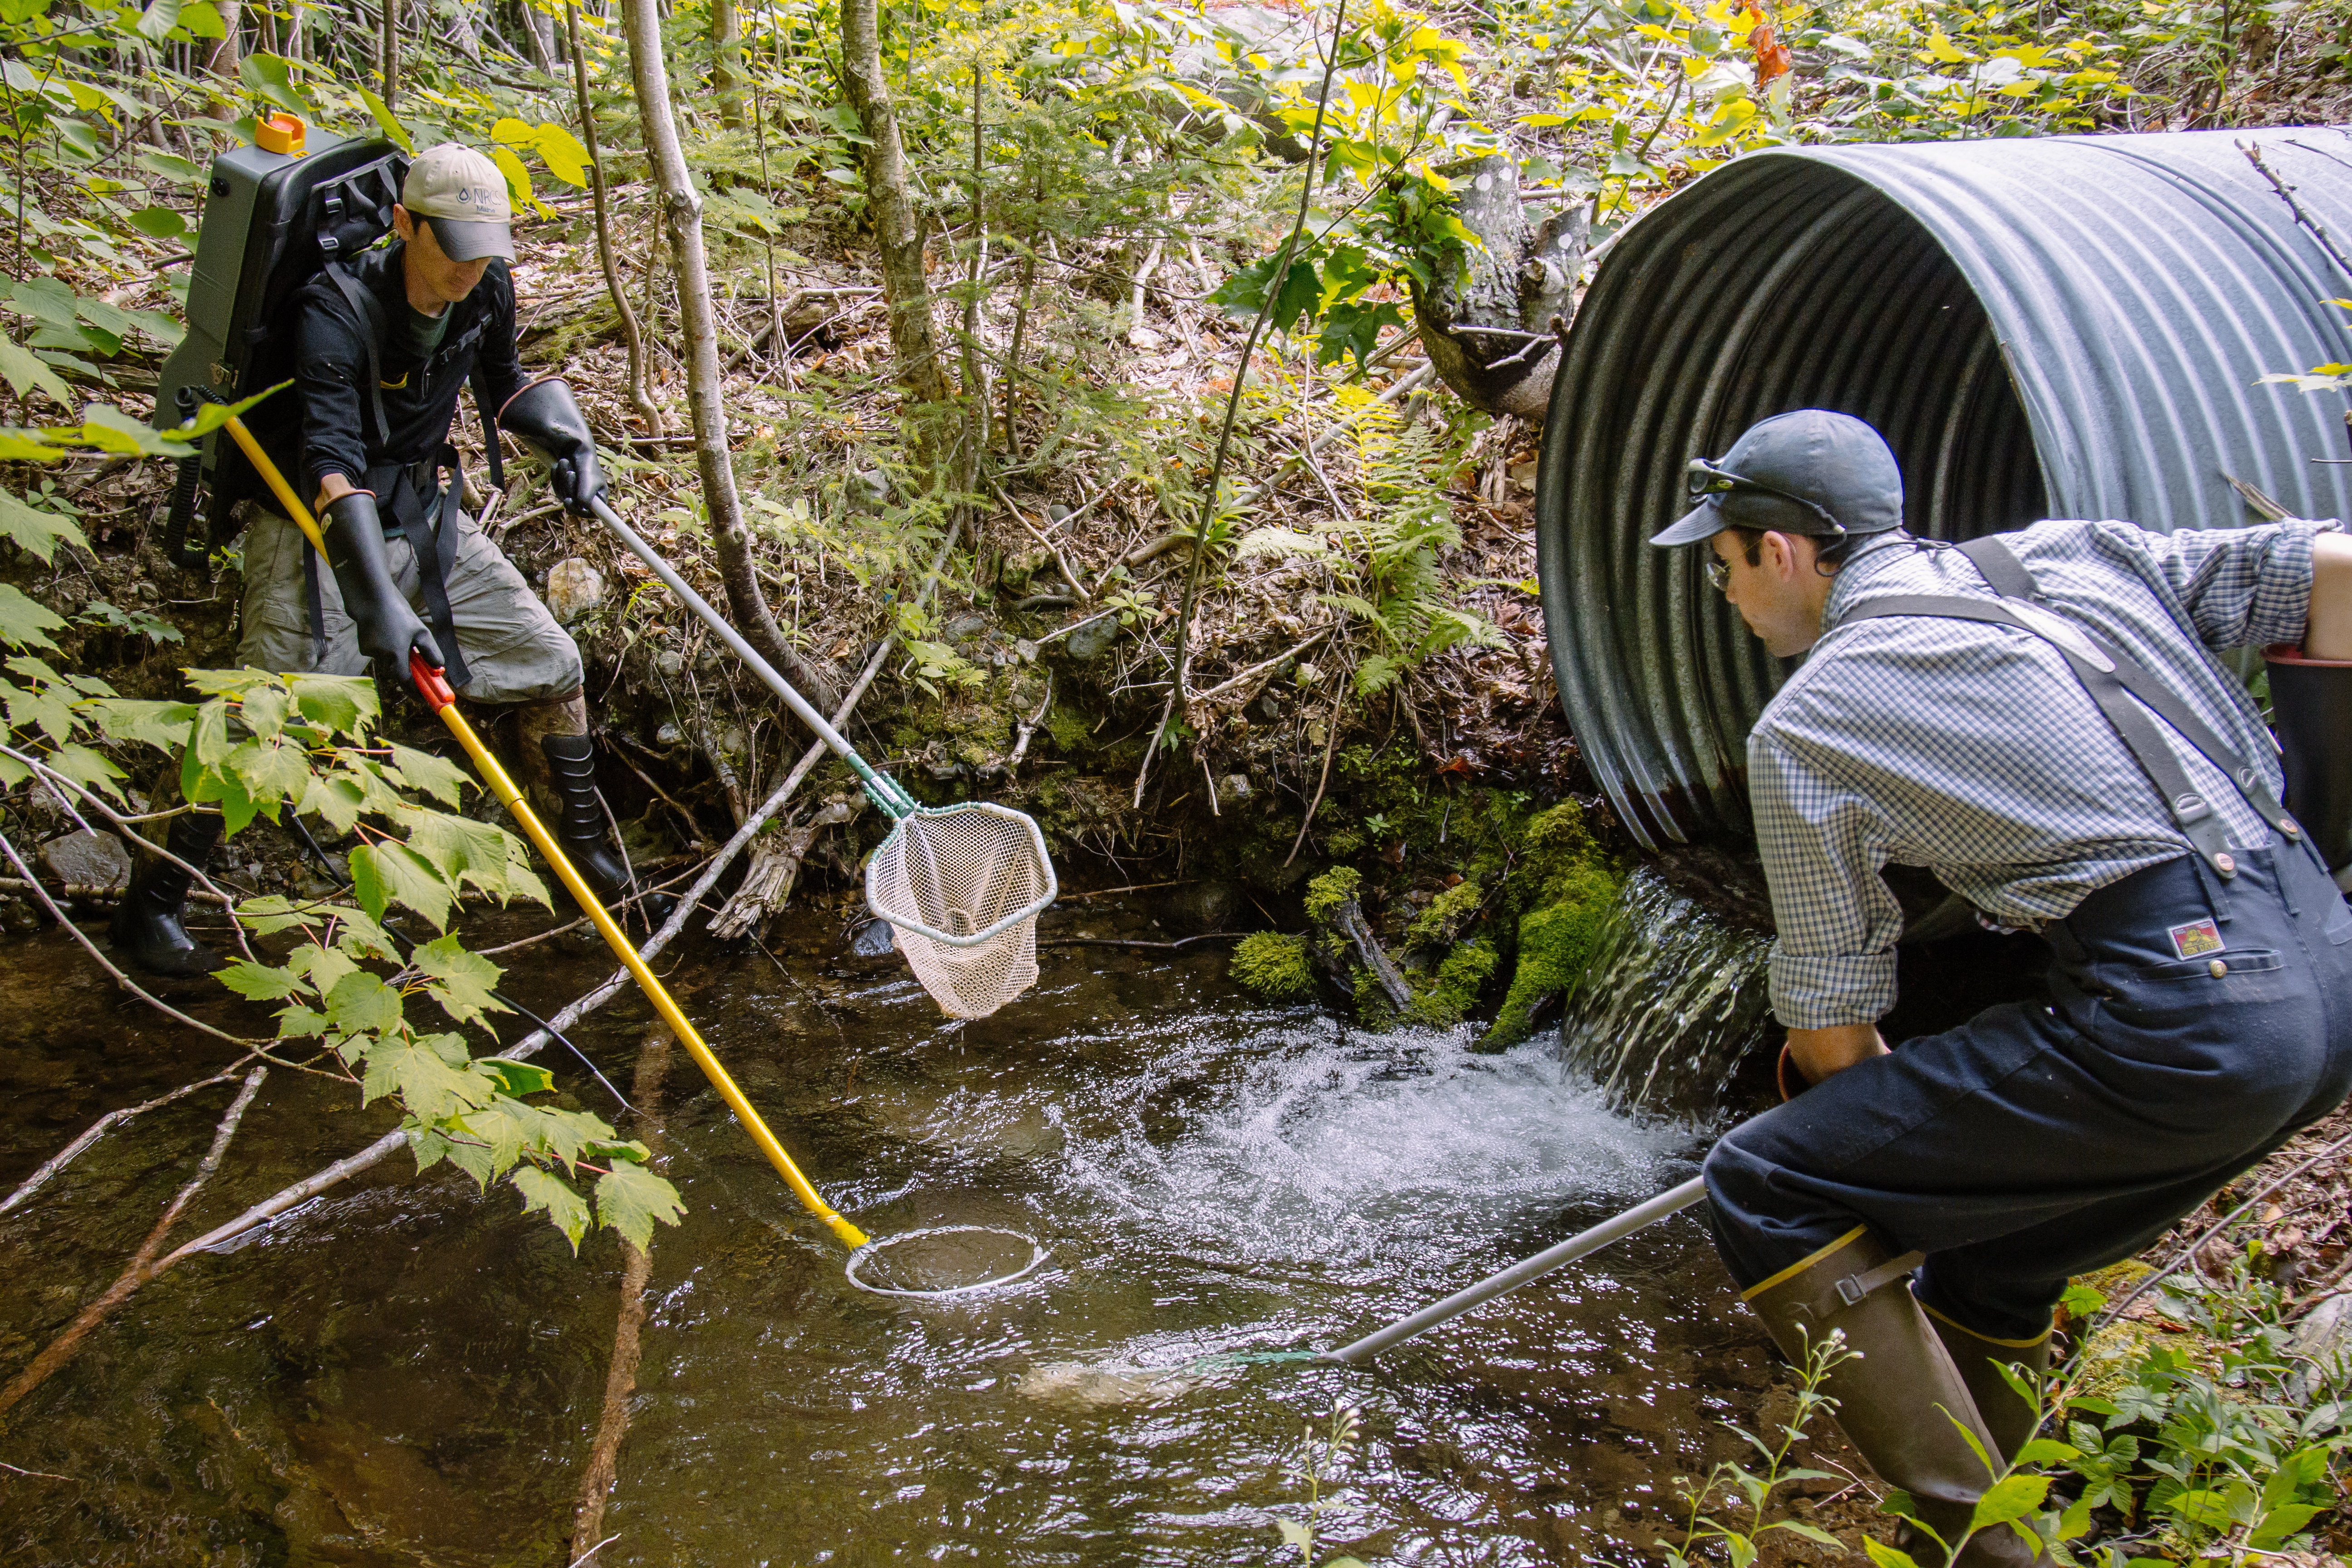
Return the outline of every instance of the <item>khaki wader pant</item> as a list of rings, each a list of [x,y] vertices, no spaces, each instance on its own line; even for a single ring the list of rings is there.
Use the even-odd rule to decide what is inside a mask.
[[[471,674],[462,694],[471,701],[494,704],[541,701],[571,692],[583,683],[583,664],[576,646],[498,546],[480,531],[471,516],[459,512],[457,550],[445,584],[458,646]],[[354,624],[343,612],[339,584],[322,561],[318,572],[326,652],[321,659],[310,630],[305,562],[311,546],[292,521],[257,506],[252,509],[244,548],[242,628],[236,657],[242,665],[274,671],[358,676],[369,672],[370,661],[358,647]],[[429,626],[415,550],[404,534],[386,538],[387,560],[394,584]]]

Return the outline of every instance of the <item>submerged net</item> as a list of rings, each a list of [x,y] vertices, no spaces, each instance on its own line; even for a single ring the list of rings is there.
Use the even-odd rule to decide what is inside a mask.
[[[1036,978],[1034,919],[1055,896],[1055,880],[1042,833],[1027,816],[993,804],[971,803],[944,808],[921,808],[900,821],[867,864],[867,900],[874,912],[895,928],[899,950],[936,1004],[950,1017],[984,1017],[1023,993]]]
[[[955,1225],[909,1231],[872,1241],[853,1254],[846,1266],[847,1278],[856,1288],[881,1295],[920,1297],[954,1296],[1012,1283],[1033,1273],[1049,1256],[1044,1245],[1024,1233],[986,1226]]]

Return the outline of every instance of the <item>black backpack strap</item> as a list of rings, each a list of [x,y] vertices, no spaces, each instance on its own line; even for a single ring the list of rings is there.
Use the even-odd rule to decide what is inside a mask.
[[[470,680],[470,672],[458,644],[446,584],[455,563],[463,479],[459,456],[453,446],[444,443],[429,465],[419,465],[419,469],[431,472],[436,484],[443,470],[447,470],[447,482],[440,486],[440,502],[429,541],[410,533],[429,621],[440,642],[446,663],[446,675],[452,688],[462,688]],[[428,493],[425,487],[415,485],[413,469],[408,479],[420,501]]]
[[[382,398],[381,344],[389,328],[381,304],[365,286],[339,261],[329,261],[320,268],[339,290],[362,327],[366,356],[366,389],[374,426],[374,439],[368,445],[380,451],[389,440],[389,426]]]

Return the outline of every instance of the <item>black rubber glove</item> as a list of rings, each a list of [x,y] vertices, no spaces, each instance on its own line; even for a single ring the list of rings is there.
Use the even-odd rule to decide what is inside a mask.
[[[328,503],[322,521],[331,565],[341,595],[344,610],[356,626],[359,644],[380,675],[392,674],[407,680],[411,648],[421,651],[431,667],[441,669],[446,664],[430,631],[393,582],[376,499],[372,492],[354,489]]]
[[[498,424],[545,455],[551,463],[551,481],[555,495],[574,513],[588,513],[591,501],[603,494],[607,486],[596,457],[593,435],[568,384],[551,377],[533,383],[516,394],[499,413]]]

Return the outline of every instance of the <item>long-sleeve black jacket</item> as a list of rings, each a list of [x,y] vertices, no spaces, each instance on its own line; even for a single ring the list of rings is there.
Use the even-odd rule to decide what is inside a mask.
[[[375,347],[385,430],[377,430],[367,390],[369,331],[334,280],[322,273],[298,289],[289,307],[297,313],[296,390],[301,400],[302,467],[314,491],[324,474],[340,473],[357,487],[369,469],[387,464],[411,465],[433,456],[446,439],[460,393],[479,363],[490,419],[524,383],[516,348],[516,303],[506,261],[493,258],[478,287],[448,309],[455,314],[432,358],[420,363],[388,331]],[[360,286],[374,297],[384,322],[397,321],[406,306],[401,241],[395,240],[344,264]]]

